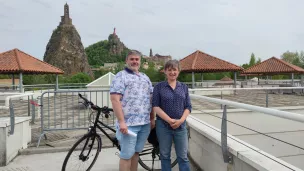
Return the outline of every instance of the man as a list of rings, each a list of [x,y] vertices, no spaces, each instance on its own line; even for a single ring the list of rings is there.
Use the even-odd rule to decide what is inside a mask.
[[[145,143],[149,135],[151,127],[153,128],[155,125],[154,114],[152,111],[151,99],[153,87],[149,77],[139,71],[141,54],[137,51],[133,50],[127,54],[126,61],[127,67],[123,70],[117,73],[112,83],[110,90],[110,95],[113,108],[115,114],[117,118],[116,128],[117,128],[116,136],[119,141],[121,147],[119,167],[121,171],[137,171],[138,165],[139,152],[143,150]],[[128,129],[138,135],[136,137],[128,134]]]

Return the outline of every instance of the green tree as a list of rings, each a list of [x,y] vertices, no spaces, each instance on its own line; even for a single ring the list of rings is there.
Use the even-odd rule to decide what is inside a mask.
[[[75,75],[71,76],[70,81],[70,83],[88,83],[92,81],[91,77],[87,74],[83,73],[76,73],[78,74],[73,74]]]
[[[256,59],[254,53],[252,53],[251,56],[249,64],[249,68],[250,67],[256,64]]]
[[[304,53],[302,50],[300,53],[296,52],[293,52],[288,51],[284,52],[281,56],[281,59],[292,64],[303,68],[304,66]]]
[[[256,64],[262,63],[261,62],[261,58],[258,58],[257,62],[256,60]]]

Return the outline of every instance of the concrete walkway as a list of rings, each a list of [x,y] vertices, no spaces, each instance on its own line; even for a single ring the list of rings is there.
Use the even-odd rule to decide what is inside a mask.
[[[65,157],[67,153],[68,152],[60,152],[58,153],[47,153],[39,154],[25,155],[21,155],[15,158],[9,165],[4,167],[0,167],[0,171],[55,171],[60,171]],[[119,158],[115,153],[119,151],[115,148],[106,148],[101,151],[97,160],[91,171],[118,171],[119,167],[118,168]],[[173,170],[174,171],[178,171],[178,166],[175,166]],[[144,170],[139,164],[139,171],[144,171]]]

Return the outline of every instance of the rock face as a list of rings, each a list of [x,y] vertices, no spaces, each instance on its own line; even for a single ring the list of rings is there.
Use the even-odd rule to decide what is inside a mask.
[[[61,69],[68,75],[74,74],[80,72],[86,73],[93,78],[93,74],[90,67],[88,63],[88,59],[81,41],[81,38],[76,29],[72,23],[72,19],[69,18],[69,6],[65,3],[64,10],[64,16],[61,16],[61,21],[58,27],[54,30],[50,39],[47,45],[45,54],[44,55],[44,61]]]

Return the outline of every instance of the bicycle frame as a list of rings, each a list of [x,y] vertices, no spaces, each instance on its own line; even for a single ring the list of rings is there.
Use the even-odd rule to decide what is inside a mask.
[[[100,121],[99,120],[99,116],[101,112],[102,111],[98,111],[97,117],[96,117],[94,125],[89,128],[90,129],[92,130],[88,130],[92,133],[93,132],[95,134],[97,134],[96,129],[97,127],[105,136],[106,134],[106,137],[110,139],[113,144],[113,146],[116,146],[120,151],[120,146],[117,139],[116,138],[112,138],[99,124],[100,124],[105,127],[109,129],[114,133],[116,133],[116,130],[107,125]],[[92,129],[93,127],[93,131]]]

